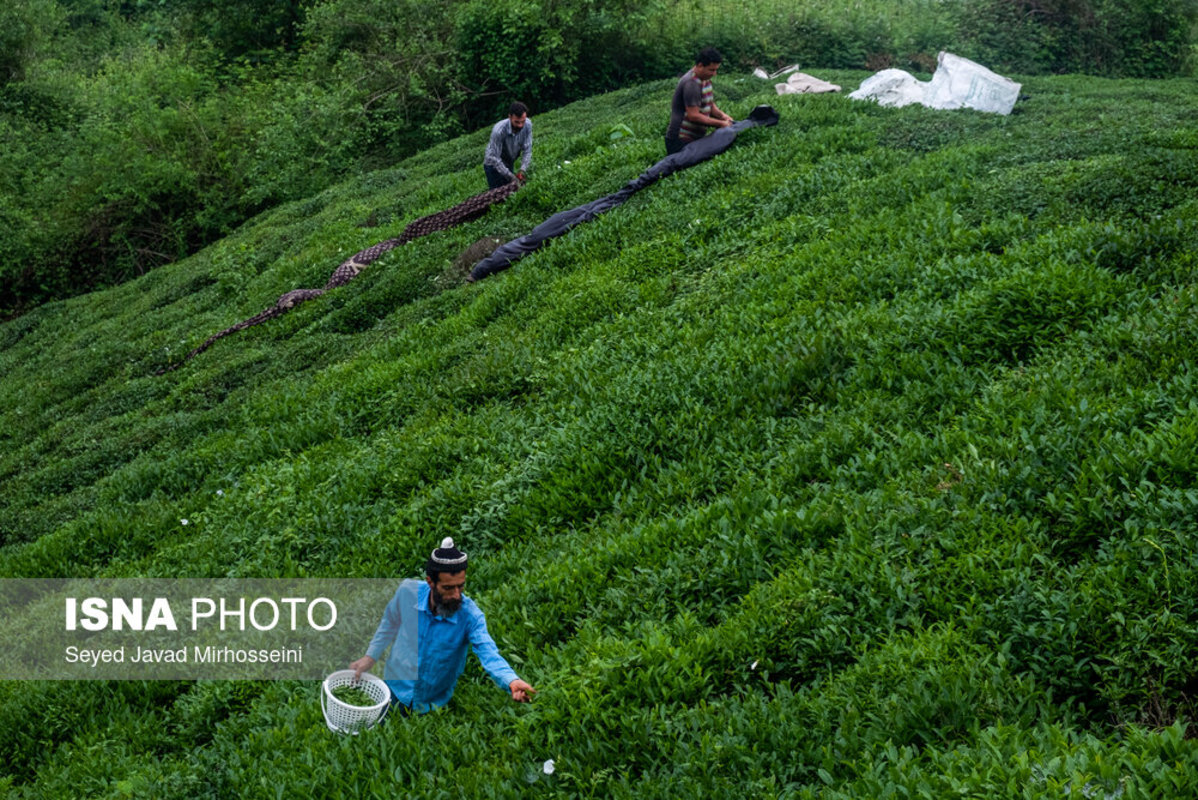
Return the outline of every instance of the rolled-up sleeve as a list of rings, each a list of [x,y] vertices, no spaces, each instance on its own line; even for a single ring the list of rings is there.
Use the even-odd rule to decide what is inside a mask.
[[[395,593],[387,605],[374,635],[365,653],[376,661],[380,661],[388,648],[394,643],[402,621],[401,603],[402,587],[395,592]]]
[[[499,652],[497,646],[489,634],[484,615],[475,608],[476,613],[471,615],[469,637],[472,648],[478,657],[483,668],[501,689],[507,690],[512,682],[519,677]]]

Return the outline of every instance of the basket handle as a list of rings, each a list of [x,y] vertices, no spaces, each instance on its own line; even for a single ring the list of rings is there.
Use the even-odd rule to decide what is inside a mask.
[[[393,698],[390,691],[390,687],[388,687],[387,704],[384,708],[382,713],[375,724],[377,725],[383,723],[387,716],[392,705]]]

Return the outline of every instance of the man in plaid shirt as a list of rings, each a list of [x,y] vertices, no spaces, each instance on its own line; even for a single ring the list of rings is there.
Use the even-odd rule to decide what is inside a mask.
[[[532,142],[532,124],[528,117],[528,108],[522,103],[517,101],[511,104],[507,118],[499,121],[493,126],[490,138],[484,155],[484,170],[490,189],[495,189],[514,180],[524,181],[531,162]],[[520,170],[512,173],[517,155],[522,155]]]

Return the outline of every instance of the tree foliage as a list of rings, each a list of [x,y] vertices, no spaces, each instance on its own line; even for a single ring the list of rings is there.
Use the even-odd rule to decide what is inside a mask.
[[[1112,0],[985,0],[960,6],[962,32],[973,32],[970,43],[974,57],[1021,72],[1080,72],[1108,76],[1161,77],[1177,74],[1187,68],[1194,39],[1194,26],[1198,18],[1198,4],[1191,0],[1149,0],[1129,3]]]

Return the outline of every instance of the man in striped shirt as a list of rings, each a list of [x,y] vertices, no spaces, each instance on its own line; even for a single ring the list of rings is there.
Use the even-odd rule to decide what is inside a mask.
[[[493,127],[484,156],[484,170],[490,190],[498,188],[514,180],[525,181],[525,172],[530,168],[532,144],[532,124],[528,117],[528,108],[522,103],[517,101],[511,104],[507,118],[499,121]],[[519,171],[513,173],[516,156],[523,154]]]
[[[665,136],[666,151],[668,155],[678,152],[689,143],[706,135],[709,128],[728,127],[734,120],[715,105],[711,78],[717,73],[723,56],[712,46],[701,51],[696,57],[694,67],[682,76],[678,83],[672,98],[670,123]]]

